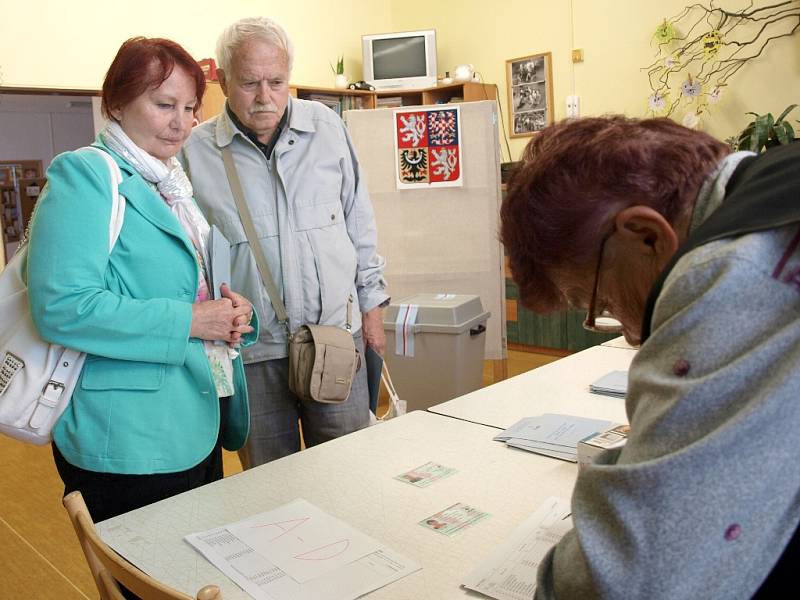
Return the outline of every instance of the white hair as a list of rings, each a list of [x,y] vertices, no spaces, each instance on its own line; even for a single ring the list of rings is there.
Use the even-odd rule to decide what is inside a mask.
[[[217,41],[216,52],[218,66],[229,76],[231,72],[233,53],[249,39],[257,39],[263,41],[272,46],[283,51],[287,59],[289,72],[292,70],[294,53],[293,44],[282,26],[272,19],[265,17],[247,17],[239,20],[229,26],[222,32]]]

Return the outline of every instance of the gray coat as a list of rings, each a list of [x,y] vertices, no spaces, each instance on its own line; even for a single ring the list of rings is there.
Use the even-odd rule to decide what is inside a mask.
[[[537,598],[750,598],[773,567],[800,522],[800,466],[797,433],[800,429],[800,233],[796,224],[706,244],[685,255],[670,273],[656,304],[651,337],[644,344],[630,367],[627,409],[632,431],[625,449],[603,455],[602,461],[581,471],[573,496],[574,527],[550,553],[540,567]],[[723,199],[706,185],[706,195],[697,200],[694,227],[712,213]],[[724,190],[724,181],[716,182],[715,190]]]
[[[377,252],[377,233],[372,207],[350,138],[342,121],[333,111],[319,103],[290,98],[288,124],[281,133],[270,160],[234,125],[225,110],[217,117],[198,126],[183,147],[179,157],[192,181],[196,201],[210,222],[217,225],[231,244],[232,261],[231,276],[233,289],[252,301],[260,318],[260,342],[242,351],[246,363],[287,357],[286,335],[278,322],[259,274],[236,208],[222,162],[220,148],[230,145],[259,240],[285,304],[293,331],[306,322],[344,326],[348,296],[354,299],[353,332],[360,330],[360,312],[367,312],[387,299],[383,274],[385,262]]]

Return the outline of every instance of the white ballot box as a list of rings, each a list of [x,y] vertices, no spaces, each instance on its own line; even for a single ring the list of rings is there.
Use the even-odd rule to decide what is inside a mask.
[[[478,389],[482,386],[482,375],[487,321],[491,314],[484,310],[479,296],[459,294],[426,294],[413,295],[393,302],[384,313],[384,327],[387,339],[385,359],[399,396],[408,403],[408,411],[424,409]]]

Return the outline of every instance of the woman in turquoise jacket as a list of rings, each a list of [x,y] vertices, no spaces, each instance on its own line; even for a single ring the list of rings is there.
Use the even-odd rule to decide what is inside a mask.
[[[244,444],[249,428],[247,393],[241,360],[234,348],[253,339],[252,304],[222,285],[223,298],[211,301],[207,267],[209,226],[193,202],[191,185],[174,157],[190,132],[205,86],[203,73],[185,50],[170,40],[135,38],[124,43],[108,71],[103,87],[103,111],[110,120],[94,144],[114,157],[123,174],[119,192],[126,200],[122,229],[110,255],[108,249],[112,180],[102,156],[85,149],[58,155],[47,171],[48,185],[37,206],[32,224],[28,260],[29,299],[35,323],[43,339],[88,353],[70,403],[53,430],[53,454],[67,493],[80,489],[95,520],[102,520],[223,477],[220,447],[235,450]]]

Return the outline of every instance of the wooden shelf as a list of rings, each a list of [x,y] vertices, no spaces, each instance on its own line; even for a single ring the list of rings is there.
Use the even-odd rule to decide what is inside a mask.
[[[295,98],[309,99],[313,96],[328,96],[332,98],[353,99],[353,109],[367,109],[382,108],[378,103],[379,98],[399,98],[401,106],[432,105],[460,101],[466,102],[486,100],[496,100],[496,85],[469,82],[467,83],[456,83],[412,90],[388,90],[368,91],[330,88],[313,86],[290,85],[290,94]],[[199,116],[201,121],[211,118],[224,110],[225,97],[218,82],[208,82]],[[345,110],[350,109],[344,101]]]
[[[26,227],[32,213],[35,202],[45,181],[42,177],[42,160],[15,160],[13,161],[0,161],[0,239],[2,243],[6,260],[10,259]],[[29,185],[32,193],[28,194]]]
[[[379,98],[401,97],[403,106],[441,104],[453,102],[466,102],[486,100],[496,100],[496,89],[494,85],[470,82],[466,83],[457,83],[412,90],[379,90],[373,93]]]

